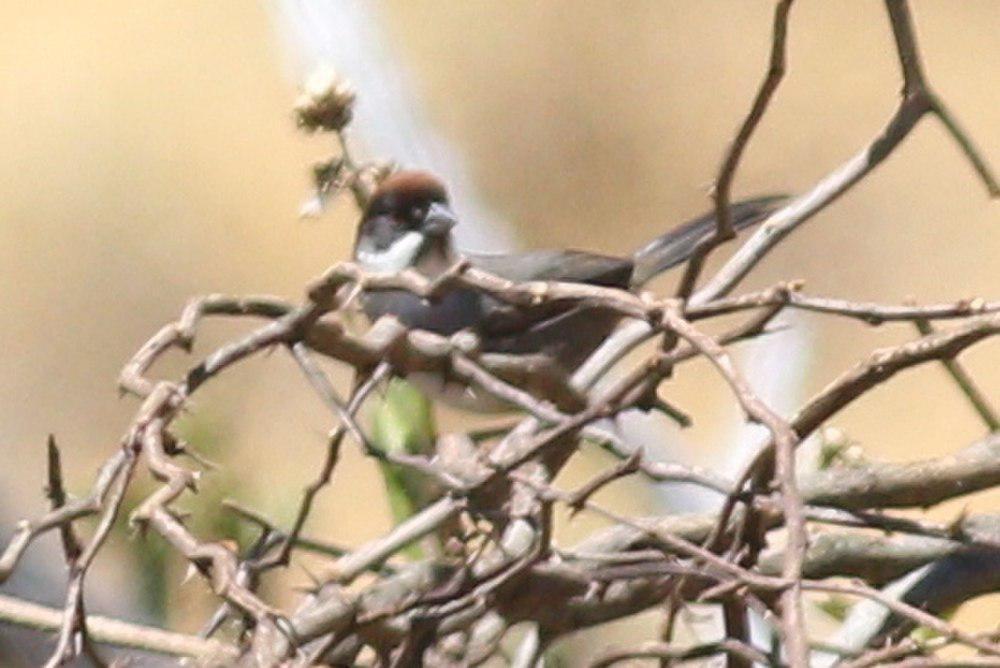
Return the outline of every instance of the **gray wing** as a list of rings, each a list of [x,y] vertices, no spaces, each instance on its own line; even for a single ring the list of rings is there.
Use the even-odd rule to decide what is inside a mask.
[[[488,298],[484,300],[482,331],[488,335],[489,343],[485,346],[489,351],[514,353],[545,352],[570,369],[580,360],[570,359],[572,350],[585,354],[611,331],[619,318],[617,314],[605,313],[604,309],[584,308],[574,303],[549,302],[534,307],[516,308]],[[631,283],[633,264],[631,260],[572,250],[541,250],[501,255],[471,254],[465,255],[476,267],[513,281],[546,280],[572,282],[627,289]]]
[[[701,241],[713,233],[717,224],[714,212],[710,212],[677,227],[653,240],[633,254],[633,260],[636,267],[631,282],[638,287],[656,276],[689,259]],[[738,231],[759,223],[788,199],[787,195],[770,195],[738,202],[731,205],[730,210],[733,227]]]
[[[630,284],[633,271],[632,260],[573,250],[539,250],[519,253],[498,255],[482,254],[465,254],[474,266],[507,279],[517,281],[543,280],[575,282],[611,287],[627,288]]]

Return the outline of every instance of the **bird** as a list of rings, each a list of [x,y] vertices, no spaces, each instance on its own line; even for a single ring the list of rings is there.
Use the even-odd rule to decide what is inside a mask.
[[[452,208],[444,181],[427,171],[402,169],[386,177],[372,193],[358,224],[353,253],[354,262],[364,271],[375,273],[396,273],[411,269],[432,280],[463,262],[510,281],[554,281],[578,283],[637,291],[655,277],[689,259],[701,241],[715,231],[715,213],[703,215],[660,235],[628,256],[620,257],[572,249],[555,249],[496,254],[464,252],[456,246],[453,231],[459,220]],[[470,288],[458,287],[430,301],[405,290],[370,291],[362,297],[363,310],[372,322],[387,315],[396,317],[404,326],[450,336],[467,329],[477,335],[482,353],[539,356],[566,378],[581,365],[619,325],[621,314],[602,307],[581,304],[549,303],[526,311],[514,309],[489,295]],[[419,387],[450,404],[476,411],[494,412],[505,407],[475,389],[438,376],[411,374]],[[781,195],[767,195],[734,203],[730,209],[733,228],[739,231],[762,220],[787,198]]]

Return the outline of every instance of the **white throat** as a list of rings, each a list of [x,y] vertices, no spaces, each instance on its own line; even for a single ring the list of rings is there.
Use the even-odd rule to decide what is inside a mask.
[[[359,248],[356,253],[356,259],[365,270],[373,272],[397,273],[407,268],[414,266],[425,237],[417,231],[408,231],[383,251],[369,248]]]

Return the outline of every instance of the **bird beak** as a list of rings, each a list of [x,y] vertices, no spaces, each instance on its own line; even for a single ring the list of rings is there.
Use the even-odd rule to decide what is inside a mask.
[[[424,219],[423,228],[426,234],[433,236],[443,236],[447,235],[457,222],[456,216],[446,204],[436,202],[432,203]]]

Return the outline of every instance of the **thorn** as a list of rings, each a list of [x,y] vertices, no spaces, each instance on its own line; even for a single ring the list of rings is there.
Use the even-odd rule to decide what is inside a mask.
[[[651,405],[651,409],[659,411],[683,428],[690,427],[693,423],[693,419],[684,411],[655,395]]]
[[[958,514],[947,526],[947,533],[950,538],[957,540],[965,537],[965,530],[964,526],[969,514],[968,506],[966,504]]]
[[[181,586],[185,585],[195,577],[199,573],[199,569],[197,567],[194,563],[189,563],[181,580]]]
[[[138,510],[132,513],[129,518],[128,524],[141,539],[145,539],[148,533],[149,523],[148,517],[144,515],[140,515]]]
[[[49,433],[47,444],[48,482],[44,488],[46,497],[50,499],[54,505],[61,505],[65,502],[62,481],[60,454],[55,439],[54,434]]]

